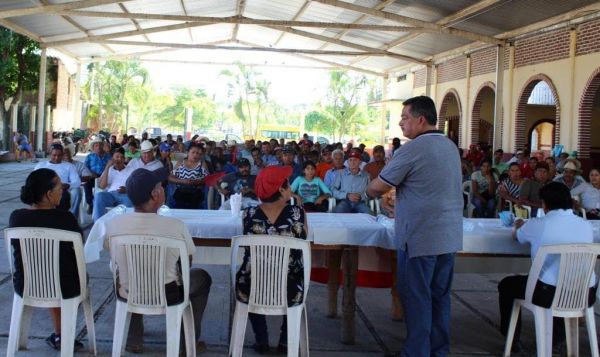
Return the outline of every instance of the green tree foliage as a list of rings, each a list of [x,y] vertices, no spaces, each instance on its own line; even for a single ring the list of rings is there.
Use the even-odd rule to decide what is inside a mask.
[[[314,110],[305,115],[304,121],[305,119],[305,130],[308,131],[318,133],[325,133],[331,135],[334,131],[332,127],[332,122],[328,116],[324,115],[321,111]]]
[[[189,88],[181,87],[177,87],[173,89],[174,99],[173,103],[165,108],[158,114],[157,119],[163,127],[173,129],[176,131],[183,131],[185,123],[185,112],[187,107],[193,111],[192,122],[193,129],[207,129],[213,126],[218,117],[217,108],[214,102],[206,95],[205,91],[201,89],[193,90]]]
[[[267,116],[269,103],[269,93],[270,83],[261,77],[261,73],[238,62],[233,70],[228,69],[221,72],[222,76],[227,78],[228,94],[233,103],[233,110],[242,123],[242,130],[244,135],[255,136],[258,130],[259,122],[268,120]]]
[[[38,43],[24,36],[20,35],[0,26],[0,121],[4,123],[4,137],[8,138],[8,110],[11,104],[21,102],[24,92],[36,89],[38,84],[40,61],[40,51]],[[5,140],[4,146],[6,149],[9,140]]]
[[[97,113],[95,117],[88,114],[87,120],[89,126],[95,129],[106,129],[111,132],[123,126],[123,115],[128,104],[127,98],[136,98],[133,92],[141,89],[138,88],[147,85],[148,73],[137,61],[115,61],[111,60],[101,64],[92,63],[88,68],[89,72],[89,77],[88,81],[84,87],[84,95],[90,102],[98,107],[97,112],[90,111],[90,113]]]

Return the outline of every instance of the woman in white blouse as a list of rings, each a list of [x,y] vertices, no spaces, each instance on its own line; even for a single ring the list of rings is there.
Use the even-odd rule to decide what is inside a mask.
[[[587,219],[600,219],[600,171],[597,167],[590,170],[589,177],[590,182],[578,186],[571,190],[571,195],[578,198],[581,206],[586,210]]]

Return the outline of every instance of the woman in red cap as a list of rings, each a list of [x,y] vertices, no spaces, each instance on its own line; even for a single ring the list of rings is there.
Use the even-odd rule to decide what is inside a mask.
[[[292,166],[268,166],[260,171],[256,178],[255,185],[255,191],[262,204],[256,207],[249,207],[243,211],[243,227],[245,235],[260,234],[279,235],[306,239],[307,228],[304,210],[299,206],[293,206],[288,203],[292,194],[288,179],[292,173]],[[303,279],[304,269],[301,251],[291,250],[287,286],[288,306],[300,305],[304,298],[304,283]],[[256,342],[253,347],[260,354],[269,353],[268,334],[265,315],[249,313],[249,319],[255,334]],[[239,301],[247,303],[250,291],[250,251],[246,249],[243,262],[236,276],[236,294]],[[278,350],[282,352],[287,351],[287,322],[284,316],[279,339]]]

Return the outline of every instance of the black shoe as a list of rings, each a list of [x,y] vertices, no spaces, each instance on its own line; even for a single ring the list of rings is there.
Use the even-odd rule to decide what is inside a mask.
[[[265,354],[269,353],[270,349],[269,345],[267,344],[261,344],[255,343],[252,347],[254,351],[262,355]]]
[[[53,333],[45,340],[48,345],[54,349],[60,351],[61,349],[61,339],[60,335],[55,335],[57,334]],[[74,351],[78,351],[82,349],[83,349],[83,344],[79,341],[75,340],[74,343]]]
[[[277,353],[282,354],[287,354],[288,350],[288,348],[287,343],[282,343],[280,342],[277,347]]]

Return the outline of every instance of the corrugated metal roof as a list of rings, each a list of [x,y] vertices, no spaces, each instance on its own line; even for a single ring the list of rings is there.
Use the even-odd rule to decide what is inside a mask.
[[[517,29],[590,4],[596,4],[596,11],[600,10],[599,2],[592,0],[571,0],[567,1],[545,0],[500,0],[482,9],[480,0],[400,0],[392,1],[370,0],[246,0],[135,0],[124,1],[97,0],[94,7],[72,9],[69,13],[57,13],[52,4],[78,4],[82,0],[48,0],[50,7],[45,7],[43,13],[2,17],[3,11],[42,6],[37,0],[0,0],[0,20],[12,29],[22,31],[85,62],[93,58],[133,54],[150,59],[170,58],[164,52],[168,46],[194,46],[203,48],[189,49],[173,48],[173,60],[194,61],[202,54],[202,58],[215,58],[214,62],[252,59],[264,64],[273,58],[278,63],[290,62],[313,63],[317,66],[338,65],[382,74],[391,69],[412,63],[424,63],[433,56],[473,42],[468,36],[483,35],[490,44],[497,42],[492,36]],[[442,24],[441,33],[446,25],[472,33],[461,36],[438,33],[415,34],[398,29],[391,31],[370,28],[350,29],[331,27],[325,23],[416,27],[403,18],[389,18],[395,14],[427,22],[426,26],[437,23]],[[242,16],[248,20],[305,21],[323,23],[316,27],[299,26],[298,22],[288,24],[295,31],[304,31],[307,35],[283,32],[266,24],[235,24],[224,21],[238,15],[237,8],[243,3]],[[298,53],[285,53],[225,51],[221,46],[239,46],[244,44],[271,49],[296,49]],[[375,55],[383,50],[414,58],[410,60],[404,57]],[[120,18],[127,13],[145,14],[153,18]],[[195,17],[215,17],[218,23],[188,22],[203,20]],[[89,11],[109,12],[116,16],[90,16]],[[185,18],[166,18],[162,15],[188,16]],[[159,31],[155,28],[176,25],[168,30]],[[327,37],[319,39],[310,38],[310,33]],[[469,13],[461,17],[454,16],[465,9]],[[103,36],[92,41],[85,40],[89,36]],[[216,44],[221,47],[206,48],[206,44]],[[408,40],[397,45],[398,40],[404,37]],[[452,22],[448,23],[448,16],[452,16]],[[390,49],[392,42],[397,44]],[[361,55],[366,51],[372,54]]]

